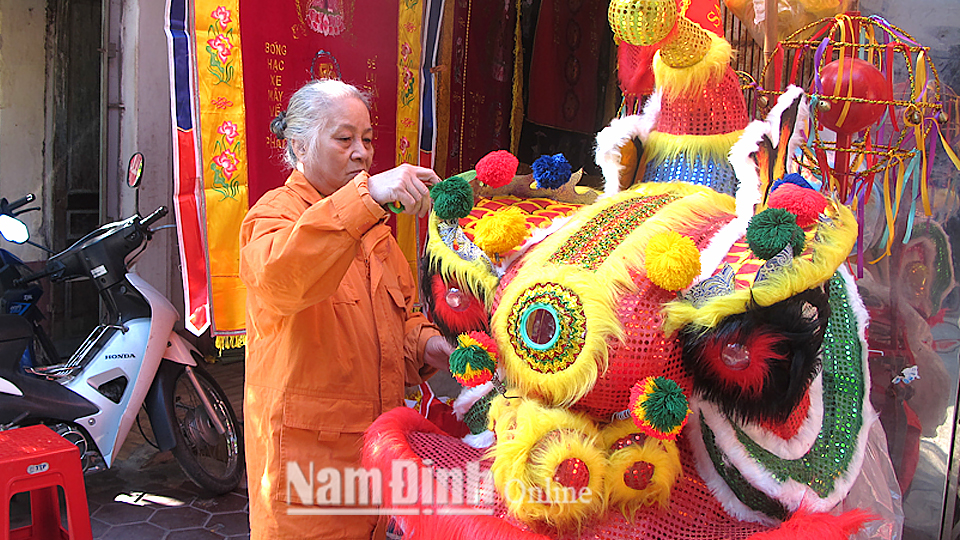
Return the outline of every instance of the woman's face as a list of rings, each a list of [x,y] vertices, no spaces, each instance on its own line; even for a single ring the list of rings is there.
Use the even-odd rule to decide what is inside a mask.
[[[369,172],[372,162],[374,152],[372,142],[373,132],[369,112],[365,104],[357,98],[345,97],[340,100],[334,111],[330,113],[327,123],[319,132],[313,150],[308,149],[298,156],[304,167],[304,174],[310,183],[324,196],[329,196],[347,183],[363,170]]]

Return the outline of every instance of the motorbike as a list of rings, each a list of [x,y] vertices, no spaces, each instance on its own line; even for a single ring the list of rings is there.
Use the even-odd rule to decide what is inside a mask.
[[[244,471],[242,434],[235,413],[222,389],[203,367],[203,355],[174,329],[180,317],[171,302],[138,275],[133,266],[156,232],[150,227],[169,212],[163,205],[144,218],[138,210],[128,218],[99,227],[46,261],[44,268],[36,272],[5,250],[0,250],[0,285],[3,301],[0,316],[0,431],[43,423],[79,448],[85,473],[108,469],[114,462],[142,407],[147,414],[158,449],[171,452],[188,478],[201,487],[218,495],[237,488]],[[97,289],[104,308],[100,323],[68,358],[62,359],[40,324],[42,316],[36,303],[42,291],[36,282],[44,277],[53,282],[85,280]],[[0,234],[10,242],[35,244],[29,240],[29,230],[16,216],[32,209],[22,208],[35,199],[30,195],[12,202],[0,201]],[[138,153],[131,158],[127,176],[127,184],[137,189],[142,175],[143,155]]]

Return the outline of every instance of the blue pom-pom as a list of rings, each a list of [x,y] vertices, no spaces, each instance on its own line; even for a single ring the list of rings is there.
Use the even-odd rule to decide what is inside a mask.
[[[572,170],[571,166],[562,153],[551,156],[544,155],[537,159],[532,165],[533,171],[533,176],[539,188],[546,189],[556,189],[560,187],[570,180]]]
[[[774,182],[770,190],[770,194],[783,184],[794,184],[807,189],[815,189],[803,176],[798,173],[789,173],[782,178]]]

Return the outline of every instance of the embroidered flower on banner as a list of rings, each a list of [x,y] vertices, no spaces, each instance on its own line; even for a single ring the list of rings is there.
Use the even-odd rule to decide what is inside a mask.
[[[217,133],[223,135],[226,141],[228,146],[233,146],[234,142],[238,134],[237,128],[236,124],[230,121],[224,121],[217,129]]]
[[[229,181],[237,170],[239,162],[235,153],[229,150],[225,150],[213,158],[213,163],[220,168],[224,177]]]
[[[402,136],[399,142],[399,152],[400,156],[398,161],[402,162],[406,162],[407,152],[410,147],[410,141],[406,136]]]
[[[228,23],[232,22],[231,17],[231,11],[224,6],[218,6],[216,10],[211,13],[211,17],[219,21],[219,25],[222,30],[226,30]]]
[[[216,51],[217,58],[221,63],[226,64],[230,57],[233,46],[229,39],[223,34],[217,34],[215,38],[207,41],[209,46]]]
[[[227,83],[231,82],[234,69],[234,57],[233,50],[236,46],[231,39],[234,33],[233,22],[230,11],[223,6],[220,6],[210,14],[211,20],[207,32],[206,51],[211,56],[206,71],[217,80],[213,84]]]
[[[403,67],[401,79],[400,98],[401,104],[404,106],[409,106],[412,102],[415,96],[415,80],[414,73],[407,67]]]
[[[222,122],[217,128],[216,133],[220,136],[215,139],[213,150],[209,153],[214,154],[209,164],[209,168],[213,175],[212,182],[213,189],[222,195],[223,199],[235,199],[240,192],[240,178],[234,179],[240,163],[237,153],[242,140],[239,132],[240,126],[228,120]]]

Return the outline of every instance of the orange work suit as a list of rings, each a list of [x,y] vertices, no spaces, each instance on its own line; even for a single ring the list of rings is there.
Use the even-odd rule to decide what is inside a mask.
[[[360,506],[364,501],[346,501],[344,468],[360,466],[361,434],[380,413],[403,404],[404,385],[417,385],[436,370],[422,364],[426,340],[440,334],[421,314],[412,312],[415,284],[407,261],[383,219],[386,214],[366,190],[367,174],[361,174],[324,199],[300,172],[294,171],[283,186],[265,194],[249,211],[242,223],[240,241],[240,276],[247,288],[247,332],[244,410],[244,430],[250,509],[251,538],[304,538],[349,539],[371,538],[378,516],[302,515],[302,511],[330,510],[329,501],[316,499],[316,489],[331,483],[315,478],[320,469],[332,467],[341,473],[341,489],[323,495],[340,496],[342,505]],[[293,478],[313,485],[313,491],[300,492],[287,478],[288,470]],[[363,492],[351,490],[358,500]]]

